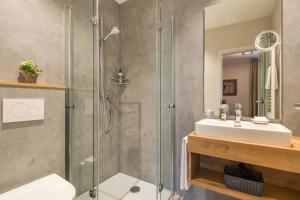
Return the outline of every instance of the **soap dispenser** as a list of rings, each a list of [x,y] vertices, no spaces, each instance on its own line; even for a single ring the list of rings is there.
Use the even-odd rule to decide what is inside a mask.
[[[219,118],[223,120],[227,120],[229,111],[229,108],[226,102],[226,100],[222,100],[219,108]]]
[[[234,126],[237,127],[241,127],[241,122],[242,114],[242,110],[241,112],[242,107],[240,103],[236,103],[235,106],[235,117]]]

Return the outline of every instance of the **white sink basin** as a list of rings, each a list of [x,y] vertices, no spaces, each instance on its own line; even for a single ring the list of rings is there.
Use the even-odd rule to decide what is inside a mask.
[[[228,140],[239,141],[243,142],[256,143],[286,147],[290,147],[292,138],[292,132],[281,124],[270,123],[268,124],[254,124],[253,122],[243,121],[241,123],[241,127],[234,127],[234,121],[230,120],[225,121],[214,119],[205,119],[196,123],[196,131],[197,135],[222,139]]]

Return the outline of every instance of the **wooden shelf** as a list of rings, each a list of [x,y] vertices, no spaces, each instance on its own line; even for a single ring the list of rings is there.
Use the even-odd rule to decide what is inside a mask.
[[[63,90],[67,88],[66,87],[62,85],[58,85],[42,84],[36,84],[26,83],[10,82],[0,82],[0,87],[15,87],[26,88],[30,88],[47,89],[59,89]]]
[[[188,147],[189,152],[192,152],[213,157],[240,162],[243,162],[255,165],[272,168],[280,170],[292,172],[296,173],[300,173],[300,137],[293,137],[293,147],[283,147],[266,145],[233,141],[226,140],[199,136],[192,132],[188,137],[189,144]]]
[[[189,183],[238,199],[247,200],[300,200],[300,195],[300,137],[293,137],[293,145],[290,147],[281,147],[225,140],[199,136],[193,132],[188,137],[189,167]],[[264,193],[263,197],[258,197],[247,194],[226,188],[224,184],[224,175],[223,171],[225,165],[234,165],[241,162],[245,163],[255,170],[262,172],[265,181],[264,188]]]
[[[244,200],[299,200],[300,198],[300,191],[298,191],[278,186],[270,184],[265,184],[264,189],[264,195],[261,197],[259,197],[247,194],[226,188],[224,184],[224,177],[223,173],[203,168],[199,168],[196,175],[194,175],[195,177],[190,180],[191,185],[192,184],[197,185],[206,189],[214,191],[231,197]]]

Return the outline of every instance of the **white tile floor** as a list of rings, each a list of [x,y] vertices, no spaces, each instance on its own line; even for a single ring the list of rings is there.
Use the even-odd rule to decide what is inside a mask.
[[[156,200],[156,186],[147,182],[138,179],[127,175],[122,173],[119,173],[114,176],[100,184],[99,187],[99,200]],[[85,193],[76,198],[76,200],[92,200],[89,196],[88,192]],[[162,200],[168,200],[168,199],[170,195],[170,191],[164,190],[162,193]],[[132,193],[130,192],[130,188],[134,186],[139,186],[141,190],[137,193]]]

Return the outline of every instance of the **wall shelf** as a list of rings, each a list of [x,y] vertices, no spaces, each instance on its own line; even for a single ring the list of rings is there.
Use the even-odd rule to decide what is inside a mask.
[[[26,83],[10,82],[2,82],[4,81],[0,82],[0,87],[13,87],[24,88],[28,88],[45,89],[58,89],[62,90],[66,89],[66,87],[62,85],[58,85],[44,84],[38,84]]]
[[[260,144],[241,142],[199,136],[194,133],[190,134],[188,139],[189,143],[189,151],[213,157],[247,163],[255,165],[277,169],[296,173],[300,173],[300,137],[293,137],[292,142],[293,143],[292,147],[283,147]]]
[[[191,178],[191,184],[197,185],[204,188],[223,194],[234,198],[246,200],[299,200],[300,195],[300,191],[298,191],[291,189],[270,184],[265,184],[264,187],[264,193],[263,197],[258,197],[240,192],[226,188],[224,184],[224,177],[223,173],[203,168],[199,168],[198,172],[192,180]]]
[[[196,185],[204,188],[213,191],[238,199],[249,200],[300,200],[300,165],[300,138],[296,137],[293,138],[293,147],[281,147],[269,146],[239,142],[218,139],[198,136],[193,131],[188,138],[189,166],[189,181],[192,185]],[[264,190],[264,194],[262,197],[258,197],[230,189],[225,187],[224,182],[224,174],[223,169],[226,164],[235,164],[240,162],[250,164],[254,169],[262,172],[265,180]]]

